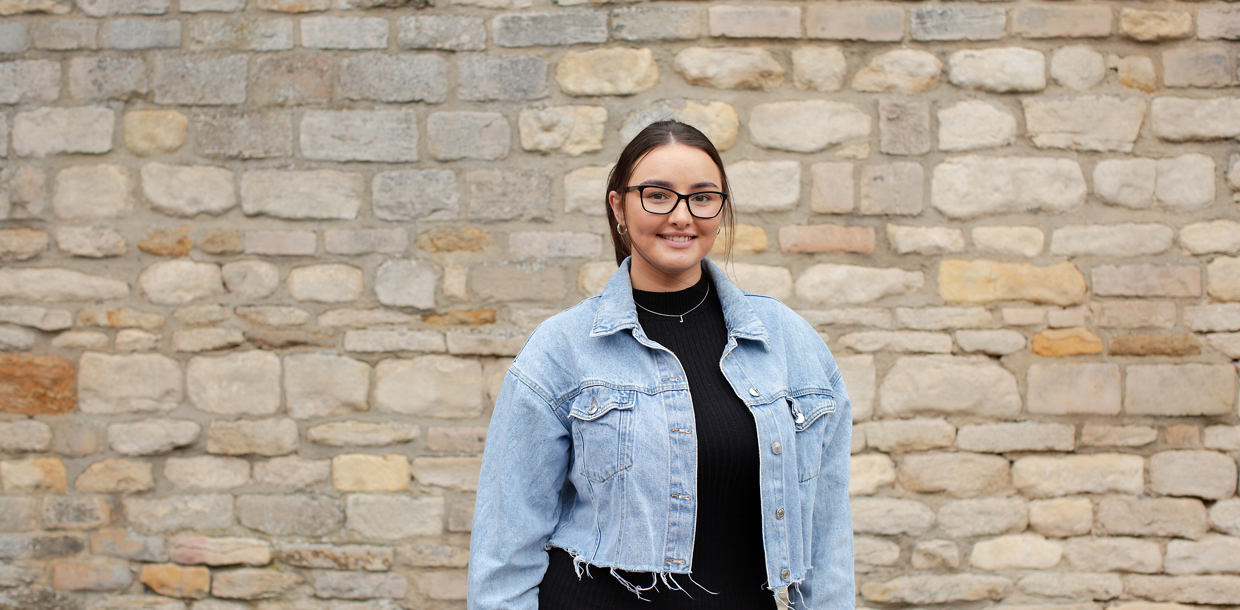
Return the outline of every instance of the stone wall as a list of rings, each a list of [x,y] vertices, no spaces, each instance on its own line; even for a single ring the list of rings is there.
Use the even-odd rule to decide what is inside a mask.
[[[1217,2],[875,2],[590,4],[574,0],[314,0],[0,0],[0,426],[0,608],[315,609],[462,608],[472,501],[490,408],[507,363],[539,321],[599,290],[613,269],[602,205],[606,166],[643,124],[670,115],[699,126],[725,151],[739,217],[730,272],[742,286],[781,298],[819,328],[839,359],[854,401],[853,480],[859,604],[886,608],[944,603],[1085,610],[1240,604],[1237,373],[1230,359],[1240,357],[1239,97],[1236,93],[1240,7]]]

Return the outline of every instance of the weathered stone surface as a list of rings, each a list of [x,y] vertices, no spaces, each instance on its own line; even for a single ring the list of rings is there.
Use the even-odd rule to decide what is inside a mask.
[[[269,456],[286,455],[296,451],[298,443],[298,432],[296,423],[292,419],[283,418],[277,419],[221,421],[217,420],[210,422],[207,432],[207,452],[228,455],[240,455],[255,454]]]
[[[1096,267],[1091,271],[1094,293],[1101,296],[1167,296],[1176,297],[1201,296],[1201,280],[1200,271],[1196,266],[1150,265],[1105,265]]]
[[[436,271],[432,266],[424,262],[412,259],[398,259],[384,262],[376,272],[375,293],[380,303],[389,306],[408,306],[431,310],[435,304]]]
[[[457,64],[459,72],[458,98],[467,101],[515,101],[540,99],[548,96],[547,80],[549,65],[543,58],[533,56],[501,57],[476,56],[460,59]]]
[[[286,283],[290,295],[294,300],[328,303],[339,303],[353,301],[361,298],[364,288],[364,283],[361,270],[350,265],[336,264],[325,264],[294,268],[289,274]]]
[[[996,93],[1041,91],[1046,87],[1045,58],[1041,52],[1017,47],[956,51],[949,58],[948,65],[949,79],[952,84],[962,88],[983,90]]]
[[[1105,37],[1111,34],[1112,13],[1103,6],[1026,6],[1015,10],[1012,19],[1012,32],[1026,38],[1066,38]],[[1081,47],[1062,47],[1062,49],[1072,49]]]
[[[1054,414],[1058,415],[1081,413],[1089,413],[1103,415],[1117,415],[1120,410],[1120,373],[1118,365],[1102,363],[1080,363],[1076,364],[1032,364],[1028,372],[1028,408],[1030,413]]]
[[[1217,502],[1209,510],[1209,522],[1212,527],[1227,534],[1240,535],[1240,499],[1230,499]]]
[[[441,333],[430,331],[413,331],[401,328],[393,329],[377,329],[353,330],[346,332],[344,339],[344,347],[346,351],[357,352],[434,352],[441,353],[447,351],[445,339]]]
[[[358,493],[347,496],[347,527],[364,537],[377,540],[392,541],[415,536],[434,536],[442,533],[445,505],[443,497],[426,496],[417,498],[398,495],[364,494]]]
[[[299,105],[309,103],[324,103],[331,98],[331,63],[327,58],[316,55],[301,56],[257,57],[248,98],[260,106]]]
[[[1050,329],[1035,334],[1031,340],[1031,345],[1033,353],[1040,356],[1065,356],[1103,353],[1103,346],[1101,338],[1086,329],[1085,328]]]
[[[303,18],[300,22],[300,27],[302,46],[309,48],[358,50],[365,49],[384,49],[388,47],[389,24],[385,19],[377,18],[341,17],[320,17]]]
[[[1125,578],[1125,590],[1129,595],[1158,601],[1179,602],[1191,604],[1234,604],[1240,597],[1240,577],[1216,575],[1212,576],[1134,576]],[[1179,604],[1167,604],[1174,607]]]
[[[7,494],[25,494],[41,492],[65,492],[67,488],[66,471],[62,461],[54,457],[34,457],[18,460],[0,461],[0,479]]]
[[[466,175],[469,197],[468,216],[472,219],[482,221],[521,220],[550,220],[549,200],[552,178],[548,172],[537,170],[474,170]]]
[[[880,151],[892,155],[919,155],[927,153],[931,149],[930,114],[928,101],[914,100],[881,99],[879,106]]]
[[[1002,9],[967,6],[946,8],[936,7],[915,8],[910,13],[912,40],[923,41],[954,40],[992,40],[1004,37],[1006,26],[1006,14]]]
[[[403,55],[367,54],[343,59],[338,74],[338,95],[347,99],[395,103],[414,102],[441,103],[446,97],[448,86],[448,67],[446,60],[431,54]],[[466,77],[462,71],[462,82]]]
[[[1080,207],[1085,202],[1086,188],[1080,167],[1076,162],[1066,159],[1007,157],[987,157],[967,156],[951,158],[935,166],[931,192],[932,205],[950,218],[965,219],[986,215],[1024,212],[1034,210],[1053,213],[1066,212]]]
[[[693,126],[703,132],[721,152],[730,149],[735,143],[739,127],[739,120],[735,109],[732,105],[718,101],[676,98],[656,101],[630,113],[620,131],[622,140],[629,141],[648,125],[656,121],[672,118]]]
[[[917,543],[914,547],[911,558],[912,566],[916,569],[952,568],[959,567],[960,553],[958,546],[953,542],[946,540],[925,540]]]
[[[237,307],[235,313],[241,318],[251,323],[272,326],[297,326],[306,324],[311,321],[311,315],[304,310],[291,307],[267,306],[254,306],[252,307]]]
[[[924,170],[920,163],[908,162],[899,162],[885,165],[867,165],[863,167],[860,186],[861,194],[858,211],[867,215],[916,215],[921,213],[923,206],[923,194]],[[840,195],[847,199],[847,211],[842,200],[835,211],[842,212],[851,211],[851,192],[845,191]]]
[[[116,529],[103,529],[91,534],[91,552],[96,555],[109,556],[151,562],[163,562],[168,560],[168,553],[164,539],[159,536],[148,536],[136,533],[130,530]]]
[[[123,129],[126,147],[134,154],[140,156],[154,156],[174,152],[182,146],[188,126],[188,118],[183,114],[174,110],[138,110],[125,113]]]
[[[1207,512],[1199,499],[1143,498],[1123,496],[1111,496],[1102,499],[1097,506],[1096,525],[1099,533],[1118,535],[1149,536],[1173,536],[1196,539],[1204,535],[1207,529]]]
[[[1106,63],[1103,56],[1089,47],[1073,45],[1059,48],[1052,53],[1050,74],[1058,84],[1074,91],[1085,91],[1100,83],[1106,75]],[[1105,20],[1106,27],[1109,31],[1111,15],[1109,11],[1103,11],[1100,15],[1097,9],[1103,7],[1087,7],[1090,12],[1089,17],[1098,16],[1104,19],[1094,19],[1095,23]]]
[[[837,91],[842,88],[847,69],[847,63],[841,49],[834,47],[801,46],[793,49],[792,54],[794,85],[800,89],[812,89],[824,92]]]
[[[1127,372],[1124,409],[1126,413],[1137,415],[1183,416],[1188,415],[1219,415],[1232,413],[1236,391],[1236,371],[1229,365],[1189,364],[1150,365],[1130,365]]]
[[[114,112],[107,107],[85,106],[70,108],[44,107],[18,113],[14,116],[12,129],[13,151],[18,156],[44,157],[49,155],[69,153],[102,154],[111,150],[114,119]]]
[[[322,572],[317,575],[314,582],[315,596],[323,598],[352,599],[371,600],[377,598],[405,598],[408,584],[405,578],[395,574],[332,572]],[[367,603],[374,604],[375,600]]]
[[[344,111],[306,110],[300,124],[300,148],[304,158],[343,161],[406,162],[417,160],[418,133],[416,114],[407,110]],[[314,191],[322,186],[315,185]]]
[[[43,60],[29,60],[0,63],[0,84],[4,85],[0,94],[0,103],[13,104],[24,102],[38,102],[53,101],[59,98],[59,87],[61,72],[58,62]]]
[[[864,431],[867,446],[876,448],[880,451],[901,453],[947,447],[951,446],[955,439],[956,427],[941,419],[925,419],[919,418],[910,420],[878,421],[863,424],[860,428]]]
[[[197,440],[201,431],[200,425],[194,421],[163,418],[152,418],[137,422],[109,424],[107,429],[108,443],[111,448],[118,453],[131,456],[152,455],[168,452],[176,448],[192,444]]]
[[[1007,459],[997,456],[961,453],[938,453],[905,455],[899,466],[898,474],[901,487],[908,490],[923,493],[945,492],[952,497],[963,498],[1000,494],[1009,488],[1009,463]]]
[[[619,40],[632,41],[675,40],[692,40],[698,38],[702,31],[702,21],[700,12],[697,8],[677,7],[651,7],[638,6],[612,9],[610,17],[612,37]]]
[[[1144,488],[1144,461],[1140,456],[1117,454],[1093,454],[1057,457],[1037,456],[1017,458],[1012,467],[1012,481],[1016,488],[1029,497],[1055,497],[1083,493],[1119,493],[1140,494]]]
[[[106,164],[87,166],[72,166],[60,171],[56,177],[56,190],[52,200],[52,209],[57,218],[65,220],[97,220],[130,216],[134,207],[132,172],[122,166]]]
[[[722,89],[772,89],[781,85],[784,78],[784,69],[768,51],[758,48],[716,48],[690,47],[676,54],[674,66],[689,84]]]
[[[1210,534],[1197,541],[1175,540],[1168,541],[1165,562],[1165,571],[1169,574],[1240,573],[1240,538]]]
[[[1190,224],[1180,228],[1179,242],[1184,249],[1193,254],[1226,253],[1234,253],[1240,250],[1240,224],[1230,220],[1217,220]]]
[[[449,418],[472,418],[481,414],[482,406],[481,391],[461,391],[461,388],[479,388],[481,384],[481,365],[475,360],[467,360],[449,356],[429,355],[408,360],[396,359],[383,360],[376,367],[375,382],[372,401],[376,411]]]
[[[123,589],[131,584],[132,576],[129,571],[127,562],[112,560],[95,560],[87,562],[69,562],[57,564],[52,567],[52,583],[54,588],[64,591],[103,591]]]
[[[873,571],[875,567],[896,565],[900,554],[900,546],[882,538],[859,536],[854,538],[854,544],[855,568],[857,572],[868,572]]]
[[[135,50],[155,48],[180,48],[182,39],[181,23],[174,21],[162,21],[142,19],[114,19],[102,23],[99,32],[100,46],[104,48],[124,50]],[[191,37],[191,45],[195,42]]]
[[[397,422],[374,423],[349,420],[345,421],[320,424],[307,430],[307,440],[315,443],[332,446],[380,446],[404,443],[417,437],[419,433],[418,426]]]
[[[965,247],[963,232],[958,229],[942,227],[907,227],[888,223],[887,228],[887,237],[893,251],[899,254],[916,254],[933,255],[963,251]]]
[[[1022,578],[1017,584],[1019,589],[1023,592],[1035,595],[1073,599],[1084,599],[1101,600],[1114,599],[1124,592],[1123,580],[1117,574],[1044,572],[1030,574]]]
[[[212,575],[211,592],[214,596],[229,599],[242,599],[246,600],[265,599],[281,597],[303,581],[302,577],[294,573],[278,571],[274,569],[254,568],[244,568],[230,571],[217,571]]]
[[[451,51],[485,51],[487,37],[484,20],[479,18],[450,15],[403,16],[398,23],[398,46],[405,49],[431,49]]]
[[[965,352],[978,352],[991,355],[1006,355],[1021,351],[1026,347],[1027,342],[1023,334],[1009,330],[960,330],[955,333],[956,344]]]
[[[237,497],[237,515],[241,525],[274,536],[323,536],[337,531],[344,520],[339,501],[324,495],[306,494],[288,494],[284,495],[242,495]]]
[[[868,600],[883,603],[933,604],[955,601],[971,601],[1002,598],[1012,584],[1011,580],[999,576],[968,574],[901,576],[886,582],[868,582],[860,587],[863,597]]]
[[[1073,451],[1075,443],[1075,427],[1070,424],[1028,422],[968,425],[963,426],[957,431],[956,442],[957,447],[964,450],[991,453],[1003,453],[1019,451]],[[1115,387],[1118,391],[1118,379]]]
[[[1084,299],[1086,287],[1083,275],[1073,264],[1065,261],[1053,266],[1041,267],[1023,263],[1004,263],[982,260],[967,261],[957,260],[945,260],[940,262],[938,285],[940,296],[948,301],[982,303],[1003,300],[1026,300],[1038,303],[1069,305],[1079,303]]]
[[[409,170],[377,173],[373,181],[373,207],[376,217],[385,220],[405,221],[417,219],[438,220],[456,217],[459,206],[460,193],[455,174],[449,170]]]
[[[853,89],[864,92],[881,93],[913,94],[925,92],[937,86],[942,70],[942,62],[934,55],[924,51],[908,49],[901,49],[884,53],[876,57],[854,75],[851,84]]]
[[[1170,97],[1158,97],[1151,103],[1151,125],[1154,136],[1171,141],[1197,141],[1230,138],[1240,135],[1240,97],[1228,97],[1197,99]]]
[[[469,277],[469,290],[484,301],[534,301],[557,300],[563,297],[566,292],[565,280],[562,269],[547,267],[540,269],[527,269],[514,265],[497,264],[474,268]]]
[[[1234,81],[1227,50],[1216,47],[1167,49],[1162,54],[1164,73],[1164,84],[1168,87],[1226,87]]]
[[[809,5],[806,14],[806,35],[810,38],[841,40],[857,40],[894,42],[902,39],[904,31],[904,23],[903,10],[893,7],[835,5]]]
[[[164,305],[181,305],[205,298],[214,297],[225,293],[219,265],[178,260],[158,262],[144,269],[138,278],[138,286],[152,303]]]
[[[733,163],[730,168],[729,179],[732,194],[738,209],[755,212],[766,211],[780,211],[792,209],[797,204],[800,194],[800,164],[794,161],[776,161],[766,162],[745,160]]]
[[[561,106],[548,108],[528,108],[521,111],[518,118],[522,148],[528,151],[551,153],[561,153],[575,156],[602,149],[604,130],[607,119],[607,110],[601,107],[587,106]]]
[[[392,567],[394,552],[390,547],[363,545],[342,545],[287,543],[278,545],[277,554],[279,562],[298,567],[343,570],[387,571]]]
[[[840,345],[859,352],[874,352],[881,351],[915,353],[952,353],[952,341],[949,334],[913,331],[861,331],[841,336],[838,341]]]
[[[1214,159],[1206,155],[1191,153],[1176,157],[1159,159],[1157,163],[1157,178],[1154,194],[1157,201],[1163,206],[1171,210],[1183,211],[1199,209],[1212,203],[1215,197],[1214,179],[1215,169]]]
[[[1191,334],[1132,334],[1114,337],[1111,342],[1109,353],[1113,355],[1147,356],[1154,355],[1177,356],[1193,355],[1201,352],[1201,346]]]
[[[1010,112],[990,102],[979,100],[960,101],[938,111],[939,129],[938,148],[945,151],[956,151],[1007,146],[1015,142],[1016,121]]]
[[[250,480],[250,465],[245,460],[212,456],[197,456],[188,458],[170,457],[165,461],[164,476],[178,489],[193,489],[221,491],[248,484]]]
[[[608,35],[606,13],[593,11],[566,11],[562,12],[506,13],[494,18],[491,23],[492,39],[500,47],[524,47],[550,45],[569,45],[587,43],[601,43],[607,41]]]
[[[1123,34],[1140,41],[1146,42],[1189,37],[1192,33],[1192,17],[1190,13],[1183,11],[1146,10],[1126,7],[1121,11],[1120,20],[1120,29]]]
[[[450,161],[464,159],[496,160],[506,158],[511,145],[511,132],[508,122],[501,114],[482,112],[438,112],[430,115],[427,124],[429,147],[433,156],[439,161]]]
[[[0,268],[0,297],[5,298],[48,302],[71,301],[105,300],[125,298],[129,293],[128,285],[124,282],[113,279],[89,275],[62,268],[44,268],[6,269]]]
[[[1075,150],[1131,152],[1145,114],[1146,102],[1140,99],[1111,96],[1081,96],[1083,97],[1029,98],[1023,99],[1027,129],[1035,145],[1041,148],[1062,148]]]
[[[1064,558],[1067,564],[1073,568],[1100,572],[1115,571],[1154,573],[1162,570],[1162,553],[1157,542],[1125,537],[1081,537],[1064,540]]]
[[[384,456],[353,454],[336,455],[332,460],[332,483],[337,490],[345,492],[370,491],[405,491],[409,488],[410,472],[409,460],[404,455],[388,455]]]
[[[1223,454],[1211,451],[1186,450],[1158,452],[1150,457],[1150,489],[1159,494],[1173,496],[1193,496],[1208,499],[1225,499],[1235,494],[1237,483],[1237,465],[1234,459]]]
[[[740,6],[716,5],[708,8],[708,20],[711,37],[748,38],[801,38],[801,11],[800,7],[760,6],[756,5]]]
[[[243,211],[248,215],[262,214],[279,218],[294,219],[351,219],[356,217],[365,187],[361,174],[328,170],[291,171],[269,170],[258,170],[243,174],[240,189]]]
[[[850,462],[849,485],[849,496],[862,496],[873,495],[879,488],[892,485],[896,479],[895,465],[890,458],[882,454],[867,454],[852,456]]]
[[[855,252],[865,254],[873,253],[876,246],[876,236],[873,227],[843,227],[838,225],[827,224],[823,225],[789,225],[781,228],[779,234],[781,251],[799,253],[834,252]]]
[[[257,483],[285,490],[298,490],[326,480],[330,477],[330,460],[312,460],[293,455],[285,457],[278,457],[262,462],[255,463],[253,469],[253,480]]]
[[[151,80],[151,87],[156,103],[171,105],[231,105],[244,103],[246,97],[245,88],[246,82],[247,58],[243,55],[228,55],[216,57],[186,56],[182,57],[157,55],[154,59]]]
[[[35,452],[48,450],[52,443],[52,428],[44,422],[33,420],[18,420],[10,423],[0,422],[0,451],[17,453],[22,452]]]
[[[888,415],[903,417],[919,414],[940,414],[969,413],[1003,419],[1013,418],[1020,412],[1021,400],[1011,373],[984,358],[966,358],[947,356],[901,357],[884,379],[880,393],[879,411]]]
[[[48,241],[47,234],[41,231],[29,229],[11,229],[9,230],[0,230],[0,262],[19,261],[32,259],[43,253],[47,248]]]
[[[79,363],[78,379],[79,407],[85,413],[112,414],[132,412],[167,412],[177,407],[182,397],[181,369],[178,363],[164,356],[153,354],[117,356],[93,352],[83,353]]]
[[[798,277],[796,283],[797,296],[811,302],[835,305],[844,304],[858,304],[874,301],[890,295],[905,294],[920,290],[924,285],[924,277],[920,271],[910,271],[831,264],[820,264],[809,268]]]
[[[555,77],[563,93],[574,96],[633,95],[650,89],[658,83],[659,77],[658,66],[650,49],[608,48],[569,52],[556,64]]]
[[[934,512],[923,503],[913,500],[890,498],[866,498],[862,497],[851,500],[853,525],[855,533],[891,535],[905,533],[913,535],[919,535],[929,530],[935,522]]]
[[[1063,551],[1061,545],[1035,534],[1019,534],[1005,536],[976,543],[970,555],[970,562],[973,567],[989,571],[1019,569],[1044,569],[1052,567],[1060,561]]]
[[[367,397],[369,390],[370,366],[364,362],[328,353],[292,354],[284,360],[284,383],[285,399],[289,416],[298,419],[317,418],[368,410]]]
[[[871,129],[871,117],[851,104],[819,100],[771,102],[755,106],[751,113],[749,128],[754,143],[762,147],[799,152],[814,152],[832,145],[868,136]]]
[[[1045,536],[1059,538],[1089,534],[1093,524],[1093,505],[1087,497],[1071,497],[1032,501],[1029,506],[1030,527],[1035,531]]]
[[[70,96],[79,99],[127,99],[143,95],[148,91],[145,62],[141,59],[113,57],[80,57],[70,60],[68,90]],[[124,47],[115,41],[117,35],[123,36],[137,34],[141,38],[141,32],[123,31],[130,28],[105,28],[105,45],[113,48]],[[106,125],[99,125],[96,129],[106,129],[109,136],[111,132],[110,120]],[[169,32],[179,42],[179,28],[174,28]],[[55,127],[54,123],[45,122],[41,128]]]
[[[206,568],[196,567],[185,567],[174,565],[144,565],[140,573],[139,580],[157,594],[171,597],[193,599],[201,599],[208,596],[208,591],[210,587],[210,572]]]
[[[473,491],[477,489],[481,458],[459,457],[420,457],[414,459],[412,463],[413,475],[420,484],[434,486],[463,491]]]
[[[57,245],[61,252],[73,256],[92,258],[102,258],[118,256],[127,252],[128,246],[124,238],[114,229],[102,227],[62,227],[56,229]]]
[[[201,494],[197,495],[180,495],[157,498],[134,496],[122,496],[121,500],[128,522],[136,529],[144,533],[154,534],[169,533],[186,530],[201,532],[228,528],[235,523],[233,496],[226,494]]]
[[[172,334],[171,349],[176,352],[199,352],[219,350],[237,346],[245,341],[245,337],[241,331],[229,328],[201,328],[176,331]]]
[[[190,360],[186,370],[186,382],[189,401],[197,409],[211,413],[227,415],[269,415],[278,412],[281,402],[280,380],[281,364],[278,355],[262,350],[254,350],[218,357],[196,357]]]

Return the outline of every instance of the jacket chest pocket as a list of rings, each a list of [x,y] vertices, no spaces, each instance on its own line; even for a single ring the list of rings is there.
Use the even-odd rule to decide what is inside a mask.
[[[835,412],[835,402],[832,396],[825,394],[807,394],[787,399],[794,427],[799,481],[806,482],[818,476],[820,472],[825,439],[825,431],[829,419],[828,414]]]
[[[572,401],[569,415],[573,422],[572,430],[574,446],[574,456],[581,474],[589,479],[601,482],[632,466],[632,409],[635,403],[635,392],[619,391],[601,387],[586,389]]]

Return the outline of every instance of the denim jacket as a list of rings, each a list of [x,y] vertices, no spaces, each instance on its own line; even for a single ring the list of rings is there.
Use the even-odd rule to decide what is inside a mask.
[[[484,453],[471,540],[467,606],[472,610],[494,609],[537,610],[538,587],[548,565],[548,547],[569,551],[579,565],[651,573],[673,581],[692,572],[696,511],[697,452],[694,413],[684,371],[674,354],[646,336],[638,322],[626,259],[601,293],[547,320],[532,335],[507,372],[491,420]],[[793,606],[821,610],[852,609],[855,601],[852,530],[848,499],[851,405],[834,358],[811,326],[776,299],[740,291],[713,262],[708,268],[726,320],[728,340],[719,361],[722,372],[755,418],[760,459],[760,490],[767,585],[773,592],[787,585]]]

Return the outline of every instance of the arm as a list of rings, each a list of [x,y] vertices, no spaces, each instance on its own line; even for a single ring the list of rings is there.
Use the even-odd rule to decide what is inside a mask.
[[[513,367],[506,375],[490,422],[481,470],[472,532],[468,580],[468,609],[473,610],[536,610],[538,606],[537,588],[545,573],[549,561],[545,545],[558,521],[560,510],[560,492],[566,477],[571,447],[568,429],[543,396]]]
[[[855,605],[855,590],[853,532],[848,493],[851,444],[851,405],[838,368],[830,356],[826,355],[825,370],[831,375],[833,392],[838,403],[824,441],[821,472],[816,491],[812,537],[812,567],[807,578],[799,587],[800,601],[790,589],[790,598],[796,602],[804,602],[802,607],[817,610],[851,610]]]

